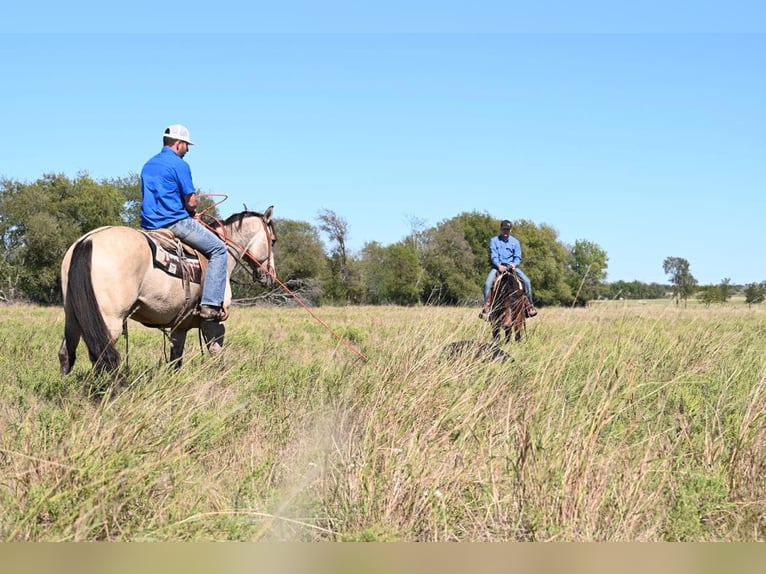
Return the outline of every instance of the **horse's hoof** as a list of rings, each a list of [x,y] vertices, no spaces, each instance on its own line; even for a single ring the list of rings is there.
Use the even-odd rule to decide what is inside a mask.
[[[223,350],[223,346],[216,342],[214,342],[209,345],[208,350],[210,355],[213,356],[217,356],[221,354]]]

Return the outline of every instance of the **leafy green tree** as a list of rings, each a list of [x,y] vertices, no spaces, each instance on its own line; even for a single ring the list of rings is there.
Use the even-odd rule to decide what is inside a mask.
[[[749,306],[762,303],[766,297],[766,282],[761,282],[760,284],[754,283],[747,284],[744,291],[745,299],[745,303]]]
[[[717,287],[718,293],[718,301],[722,303],[727,302],[731,297],[731,282],[730,278],[724,278],[721,282]]]
[[[480,300],[481,290],[476,280],[476,264],[474,252],[466,239],[463,225],[457,217],[443,222],[426,231],[424,248],[420,258],[424,273],[422,284],[421,300],[426,303],[455,305],[461,302],[469,301],[475,304]]]
[[[295,279],[318,279],[326,269],[327,259],[318,229],[308,222],[286,219],[279,219],[273,223],[279,240],[275,243],[275,259],[278,265],[277,269],[280,279],[287,281]]]
[[[619,299],[660,299],[664,297],[667,290],[667,286],[656,283],[645,284],[636,280],[629,282],[620,280],[605,285],[603,294],[605,298],[614,300]]]
[[[577,240],[570,251],[569,271],[567,282],[575,296],[575,304],[583,306],[590,300],[598,298],[603,290],[603,281],[606,277],[608,257],[605,251],[595,243],[584,240]]]
[[[466,212],[445,221],[423,233],[425,249],[421,256],[421,264],[425,272],[423,277],[424,287],[422,298],[425,302],[438,300],[443,303],[454,304],[458,302],[480,302],[483,295],[484,280],[489,270],[489,240],[496,234],[501,220],[484,213]],[[523,258],[522,267],[532,282],[535,300],[543,304],[570,304],[572,300],[572,290],[565,280],[569,259],[569,251],[558,239],[557,232],[551,227],[546,225],[538,226],[529,221],[521,220],[514,223],[512,233],[521,242]]]
[[[731,298],[731,292],[730,279],[726,278],[718,285],[710,285],[699,287],[696,293],[696,297],[698,301],[706,306],[708,306],[713,303],[725,303]]]
[[[121,211],[121,215],[124,225],[135,228],[140,228],[140,222],[141,191],[140,182],[140,176],[134,172],[125,177],[111,178],[103,181],[103,183],[110,186],[118,191],[121,195],[123,199],[123,206]]]
[[[383,247],[376,242],[369,243],[364,246],[360,261],[361,273],[365,287],[365,302],[373,304],[384,304],[413,305],[418,303],[420,294],[419,281],[421,270],[419,259],[413,244],[406,241]]]
[[[697,281],[691,273],[689,263],[686,259],[678,257],[667,257],[663,263],[663,269],[666,274],[670,275],[673,294],[677,305],[682,298],[685,303],[689,297],[695,293]]]
[[[461,226],[463,230],[465,239],[474,256],[475,266],[475,281],[482,286],[490,265],[488,246],[492,236],[498,234],[500,220],[485,213],[471,212],[464,212],[449,221]]]
[[[0,239],[8,273],[18,277],[17,287],[22,295],[39,303],[52,303],[60,301],[60,262],[68,246],[84,233],[105,225],[119,225],[123,223],[122,214],[125,198],[121,190],[108,183],[99,183],[90,178],[86,172],[71,180],[63,175],[49,174],[30,184],[9,180],[0,181]]]
[[[708,307],[713,303],[720,302],[720,293],[717,286],[708,285],[706,286],[702,286],[697,290],[696,295],[696,299],[702,304]]]
[[[329,274],[323,279],[323,295],[327,300],[337,303],[347,302],[350,298],[351,266],[346,245],[348,237],[348,221],[331,210],[323,209],[318,213],[319,229],[327,235],[330,244],[329,255]]]
[[[275,266],[279,280],[306,304],[315,305],[321,297],[320,277],[326,272],[327,260],[317,228],[306,222],[288,219],[280,219],[273,222],[277,237],[274,247]],[[238,266],[232,277],[232,295],[235,300],[262,300],[267,303],[290,305],[298,304],[282,286],[276,285],[269,291],[257,284],[253,283],[247,271]]]
[[[570,255],[569,251],[563,243],[559,241],[557,231],[551,226],[544,224],[538,226],[527,220],[519,220],[513,223],[512,233],[522,244],[523,261],[521,266],[532,282],[533,294],[536,303],[543,305],[571,305],[573,298],[572,288],[566,281],[568,272]]]

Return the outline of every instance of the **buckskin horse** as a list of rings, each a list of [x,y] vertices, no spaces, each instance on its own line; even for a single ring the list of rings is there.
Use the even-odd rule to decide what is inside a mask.
[[[514,270],[508,269],[502,273],[498,273],[491,292],[491,301],[488,320],[492,328],[492,339],[499,339],[501,330],[505,330],[505,342],[510,341],[513,333],[516,342],[522,340],[522,333],[525,328],[526,317],[525,312],[527,300],[521,280]]]
[[[153,233],[122,226],[111,226],[96,229],[84,235],[69,247],[60,265],[65,317],[64,337],[58,354],[62,376],[70,373],[75,363],[77,346],[82,337],[95,372],[115,373],[120,366],[120,356],[115,344],[121,334],[127,331],[127,319],[132,319],[146,326],[170,330],[170,362],[180,368],[188,329],[199,328],[204,337],[208,351],[213,355],[221,350],[225,328],[222,323],[201,321],[196,311],[201,294],[202,269],[207,266],[205,259],[163,249],[159,240],[152,238]],[[226,317],[231,303],[230,276],[237,264],[246,265],[252,271],[253,280],[270,287],[275,276],[273,244],[276,240],[271,206],[263,213],[244,210],[210,226],[226,243],[229,251],[224,309]]]

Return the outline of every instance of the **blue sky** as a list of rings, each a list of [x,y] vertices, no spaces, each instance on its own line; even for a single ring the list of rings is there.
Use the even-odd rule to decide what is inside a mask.
[[[46,173],[88,173],[97,179],[134,174],[161,146],[161,131],[170,123],[185,123],[196,143],[187,157],[199,190],[229,195],[221,213],[275,206],[275,217],[315,222],[320,209],[331,209],[348,221],[352,250],[374,240],[386,245],[404,238],[418,222],[428,227],[468,210],[551,225],[565,244],[583,239],[597,243],[609,254],[608,279],[667,283],[661,264],[667,256],[686,258],[700,283],[766,281],[762,218],[766,201],[766,11],[753,2],[729,3],[727,10],[712,2],[647,2],[610,13],[608,1],[561,6],[546,1],[522,10],[512,4],[442,3],[388,2],[376,9],[353,3],[285,2],[276,8],[256,2],[154,6],[34,4],[5,9],[0,29],[0,67],[3,83],[0,117],[0,177],[31,182]]]

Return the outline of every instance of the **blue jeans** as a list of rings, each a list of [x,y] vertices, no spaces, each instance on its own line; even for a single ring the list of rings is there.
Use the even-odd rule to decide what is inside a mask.
[[[485,282],[484,291],[484,303],[486,304],[490,294],[493,283],[498,272],[498,269],[492,268],[488,274]],[[522,280],[525,292],[531,304],[533,304],[531,283],[529,279],[520,268],[516,267],[515,271]]]
[[[174,223],[168,227],[181,241],[200,252],[209,260],[202,288],[201,304],[221,307],[225,296],[227,277],[228,251],[225,243],[214,233],[206,228],[198,221],[190,217]]]

